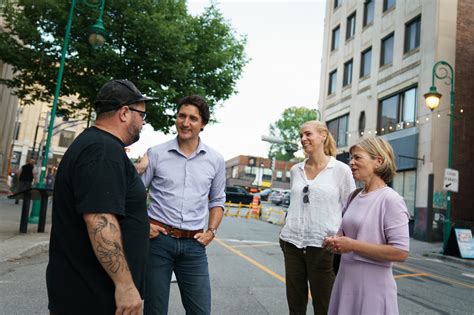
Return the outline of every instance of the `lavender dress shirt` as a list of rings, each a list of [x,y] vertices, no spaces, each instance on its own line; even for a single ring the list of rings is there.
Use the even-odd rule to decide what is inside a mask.
[[[225,194],[225,163],[223,157],[217,152],[200,141],[196,151],[190,157],[186,157],[180,150],[177,137],[169,141],[150,148],[147,153],[149,160],[148,167],[142,176],[142,180],[147,188],[149,188],[150,204],[148,211],[149,217],[171,226],[186,230],[196,230],[204,228],[209,210],[214,207],[220,207],[224,210]]]

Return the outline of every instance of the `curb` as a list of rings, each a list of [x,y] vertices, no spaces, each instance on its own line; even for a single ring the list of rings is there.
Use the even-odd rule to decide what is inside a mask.
[[[458,264],[462,264],[469,267],[474,267],[474,260],[465,259],[457,257],[450,256],[437,253],[423,253],[422,255],[425,257],[435,258],[437,259]]]
[[[49,241],[43,241],[32,246],[21,252],[20,254],[9,257],[8,257],[4,260],[0,262],[7,261],[14,261],[19,260],[25,258],[30,258],[49,251]]]

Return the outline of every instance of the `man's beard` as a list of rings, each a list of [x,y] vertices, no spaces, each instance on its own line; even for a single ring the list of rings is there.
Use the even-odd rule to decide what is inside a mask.
[[[136,142],[140,139],[140,134],[142,127],[142,125],[141,124],[138,128],[135,124],[135,121],[132,121],[132,123],[128,128],[128,132],[130,141],[127,145],[126,143],[127,146],[132,144]]]

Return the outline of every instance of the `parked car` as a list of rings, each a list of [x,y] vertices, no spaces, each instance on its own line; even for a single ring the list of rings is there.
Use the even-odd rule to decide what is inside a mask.
[[[290,191],[280,190],[277,190],[273,191],[270,197],[270,201],[274,204],[278,205],[282,204],[284,195],[285,192],[289,192]]]
[[[261,200],[264,201],[268,201],[269,197],[273,191],[272,189],[268,188],[263,190],[257,195],[259,195]]]
[[[226,202],[237,203],[249,204],[253,202],[254,195],[246,191],[243,187],[237,186],[228,186],[225,188],[226,198]]]
[[[284,192],[283,196],[282,205],[286,207],[289,207],[290,203],[290,197],[291,195],[289,191],[288,192]]]

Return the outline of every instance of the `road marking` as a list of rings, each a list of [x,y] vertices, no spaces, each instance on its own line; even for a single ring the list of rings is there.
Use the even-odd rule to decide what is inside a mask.
[[[219,244],[235,254],[241,257],[249,262],[258,268],[267,273],[278,280],[279,280],[284,283],[285,283],[285,278],[282,276],[276,273],[270,269],[261,264],[237,250],[232,247],[232,246],[228,245],[221,240],[216,238],[215,241],[219,243]]]
[[[462,275],[467,277],[474,278],[474,274],[461,273],[463,274]]]
[[[246,240],[228,239],[222,239],[222,241],[231,242],[246,243],[263,244],[268,244],[279,245],[279,243],[277,242],[260,241],[254,240]]]
[[[432,258],[425,258],[425,260],[429,261],[442,263],[443,261],[438,259]]]
[[[435,278],[450,284],[455,284],[464,287],[474,289],[474,285],[473,285],[459,281],[453,280],[446,277],[441,276],[432,274],[430,273],[426,273],[426,276],[429,277]],[[398,268],[416,273],[423,273],[423,270],[421,270],[396,263],[393,265]]]
[[[414,274],[405,274],[394,276],[395,279],[410,277],[414,277],[429,276],[429,274],[423,273],[416,273]]]
[[[276,246],[279,244],[246,244],[248,245],[243,245],[231,246],[234,248],[241,248],[250,247],[254,248],[259,247],[263,247]]]

